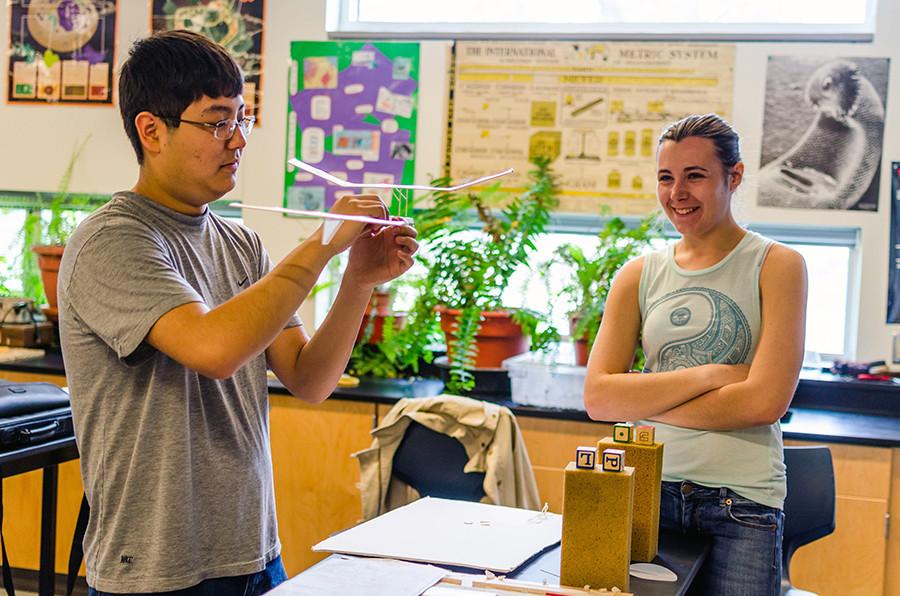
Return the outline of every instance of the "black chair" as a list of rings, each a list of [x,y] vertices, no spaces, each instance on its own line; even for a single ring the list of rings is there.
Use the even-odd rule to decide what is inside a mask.
[[[434,431],[412,420],[393,458],[393,475],[414,488],[423,497],[427,496],[470,501],[479,501],[485,494],[483,488],[485,473],[467,473],[463,471],[468,459],[464,446],[457,439]]]
[[[832,533],[835,528],[835,489],[834,474],[831,453],[827,446],[813,446],[807,447],[792,446],[784,448],[784,459],[787,470],[787,494],[784,506],[785,515],[783,541],[781,595],[786,596],[806,596],[812,593],[794,588],[791,584],[789,574],[790,561],[797,548]]]

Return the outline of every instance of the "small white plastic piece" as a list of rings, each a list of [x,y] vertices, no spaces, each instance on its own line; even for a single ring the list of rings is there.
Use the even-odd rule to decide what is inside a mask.
[[[329,245],[331,241],[343,222],[339,220],[325,219],[323,222],[323,226],[322,245]]]

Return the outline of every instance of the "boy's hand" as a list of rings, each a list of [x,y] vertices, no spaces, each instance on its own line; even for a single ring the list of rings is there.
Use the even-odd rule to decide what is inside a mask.
[[[369,291],[376,286],[396,278],[413,266],[413,256],[418,249],[417,234],[416,230],[410,226],[387,226],[378,231],[366,231],[351,246],[348,264],[344,276],[345,280]]]
[[[387,207],[377,195],[346,195],[337,200],[328,212],[347,215],[358,215],[383,219],[390,218]],[[362,234],[370,235],[377,232],[382,228],[373,225],[350,221],[342,221],[337,231],[325,247],[335,255],[347,250]],[[315,239],[320,245],[324,226],[320,226],[314,233]]]

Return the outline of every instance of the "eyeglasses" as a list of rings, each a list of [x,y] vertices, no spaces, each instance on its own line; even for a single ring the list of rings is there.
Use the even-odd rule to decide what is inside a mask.
[[[234,136],[235,130],[239,127],[244,137],[249,137],[252,131],[256,118],[252,115],[239,120],[229,119],[224,120],[214,123],[188,120],[181,118],[172,119],[178,122],[191,124],[213,130],[214,138],[224,141],[228,141]]]

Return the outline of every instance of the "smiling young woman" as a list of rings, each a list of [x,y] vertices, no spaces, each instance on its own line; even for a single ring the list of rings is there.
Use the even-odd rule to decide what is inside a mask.
[[[585,394],[585,407],[592,419],[640,421],[657,426],[656,439],[665,444],[660,522],[667,530],[704,534],[712,539],[712,550],[698,577],[699,593],[776,595],[779,591],[785,476],[780,420],[793,395],[803,355],[807,285],[805,264],[799,253],[739,226],[731,213],[731,199],[744,177],[737,134],[726,121],[713,114],[690,116],[670,125],[661,135],[657,154],[659,203],[682,238],[664,249],[628,262],[615,278],[588,366]],[[643,374],[629,374],[639,338],[647,360]]]

